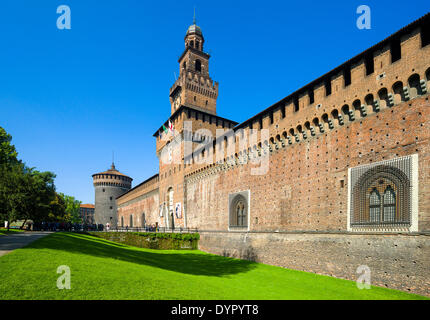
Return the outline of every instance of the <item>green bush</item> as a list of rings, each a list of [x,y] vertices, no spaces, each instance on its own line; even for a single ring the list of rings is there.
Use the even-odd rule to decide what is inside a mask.
[[[97,237],[116,242],[134,246],[144,248],[167,250],[194,250],[198,249],[198,241],[201,236],[197,233],[158,233],[136,232],[88,232],[87,234]]]

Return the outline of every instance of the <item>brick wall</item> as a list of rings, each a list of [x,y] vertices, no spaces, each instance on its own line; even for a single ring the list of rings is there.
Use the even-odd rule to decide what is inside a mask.
[[[262,263],[356,281],[360,275],[356,272],[358,267],[364,265],[369,267],[371,272],[371,284],[384,287],[430,296],[430,235],[386,235],[364,234],[337,234],[323,233],[317,234],[295,233],[212,233],[200,232],[199,249],[215,254],[251,260]]]

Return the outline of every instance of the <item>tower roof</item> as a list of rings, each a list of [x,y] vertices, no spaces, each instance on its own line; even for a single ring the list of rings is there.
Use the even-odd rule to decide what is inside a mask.
[[[194,24],[190,26],[187,31],[186,36],[194,34],[196,34],[203,37],[203,35],[200,27],[195,24]]]
[[[94,174],[93,173],[93,178],[95,175],[108,174],[122,176],[127,177],[131,179],[130,177],[118,171],[115,167],[114,163],[112,163],[111,168],[109,170],[102,172]]]

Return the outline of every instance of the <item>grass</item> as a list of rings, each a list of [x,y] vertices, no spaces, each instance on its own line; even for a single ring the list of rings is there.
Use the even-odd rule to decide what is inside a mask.
[[[249,300],[320,299],[426,299],[419,296],[385,288],[373,287],[369,290],[359,290],[354,282],[235,259],[217,256],[197,251],[158,251],[127,246],[87,235],[68,233],[55,233],[36,241],[24,248],[16,250],[0,258],[0,299],[154,299],[166,300],[179,299]],[[56,286],[57,278],[61,275],[56,272],[60,265],[68,265],[71,270],[71,290],[59,290]]]
[[[9,231],[5,228],[0,228],[0,236],[4,235],[15,234],[22,232],[24,232],[24,230],[16,229],[9,229]]]

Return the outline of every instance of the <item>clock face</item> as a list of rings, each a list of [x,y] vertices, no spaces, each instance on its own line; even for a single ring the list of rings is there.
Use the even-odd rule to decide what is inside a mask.
[[[175,96],[174,101],[174,109],[176,110],[181,104],[181,97],[179,94]]]

